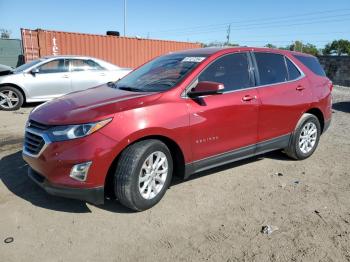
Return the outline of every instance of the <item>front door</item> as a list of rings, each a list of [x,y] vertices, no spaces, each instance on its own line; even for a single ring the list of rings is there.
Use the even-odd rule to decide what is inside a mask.
[[[201,162],[215,166],[216,158],[220,161],[224,160],[226,155],[230,158],[244,154],[253,154],[257,140],[258,110],[259,103],[250,68],[249,57],[247,53],[233,53],[219,58],[206,68],[198,77],[198,82],[203,81],[209,81],[218,82],[224,84],[225,89],[223,94],[218,94],[205,96],[195,99],[188,99],[188,103],[190,110],[191,139],[193,156],[194,163],[198,163],[197,170],[201,170]]]
[[[30,94],[31,99],[40,101],[44,101],[49,100],[53,98],[58,97],[71,92],[71,83],[70,74],[68,71],[68,67],[66,64],[65,59],[55,59],[41,65],[36,68],[37,72],[33,73],[29,72],[25,74],[24,85]],[[34,70],[31,71],[34,72]]]

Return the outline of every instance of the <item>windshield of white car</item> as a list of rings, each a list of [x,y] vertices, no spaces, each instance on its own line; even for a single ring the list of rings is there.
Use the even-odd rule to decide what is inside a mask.
[[[139,68],[129,74],[117,82],[115,86],[120,89],[135,92],[155,92],[166,91],[175,86],[199,64],[208,56],[206,55],[176,54],[172,54],[157,58],[151,61]]]
[[[42,59],[37,59],[39,60],[34,60],[20,66],[13,70],[15,73],[23,71],[43,61]]]

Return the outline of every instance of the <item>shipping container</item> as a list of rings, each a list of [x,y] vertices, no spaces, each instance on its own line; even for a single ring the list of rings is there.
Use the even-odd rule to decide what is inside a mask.
[[[80,55],[96,57],[112,63],[122,67],[129,67],[134,68],[146,62],[155,57],[174,51],[187,49],[200,48],[201,44],[195,43],[158,40],[138,38],[110,36],[111,35],[99,35],[56,31],[21,29],[24,56],[26,62],[45,56],[60,55]]]
[[[23,64],[22,44],[20,39],[0,39],[0,64],[6,65],[12,67],[16,67],[22,64]]]

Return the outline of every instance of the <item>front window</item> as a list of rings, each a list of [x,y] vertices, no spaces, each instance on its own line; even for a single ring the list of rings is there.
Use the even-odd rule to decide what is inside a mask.
[[[125,90],[140,92],[154,92],[167,91],[182,81],[185,77],[190,72],[207,57],[204,55],[176,54],[172,54],[155,59],[129,74],[119,81],[117,83],[117,88]]]
[[[216,82],[224,84],[224,92],[242,89],[252,87],[254,84],[253,80],[249,71],[249,67],[248,58],[246,53],[234,53],[236,54],[231,54],[221,57],[214,62],[203,71],[198,78],[199,82],[205,81]]]
[[[13,71],[16,73],[21,72],[25,70],[42,62],[44,61],[41,59],[37,59],[39,60],[34,60],[22,65],[18,67]]]
[[[68,69],[64,59],[55,59],[57,60],[53,60],[42,65],[38,68],[40,74],[59,73],[63,73],[68,71]]]

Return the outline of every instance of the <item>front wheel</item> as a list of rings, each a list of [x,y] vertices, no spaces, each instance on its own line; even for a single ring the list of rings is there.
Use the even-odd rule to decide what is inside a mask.
[[[22,94],[17,88],[10,86],[3,86],[1,87],[0,88],[0,109],[2,110],[9,111],[13,111],[19,109],[22,105],[24,101],[23,95]]]
[[[285,149],[286,154],[292,158],[299,160],[305,159],[312,155],[316,149],[319,142],[320,137],[321,133],[321,126],[319,121],[317,117],[311,114],[307,113],[301,117],[293,134],[292,135],[290,143],[287,149]]]
[[[134,210],[139,211],[145,210],[157,204],[163,197],[171,181],[173,169],[173,162],[170,151],[166,145],[158,140],[150,139],[134,143],[128,147],[122,152],[117,165],[114,177],[114,186],[116,195],[120,203]]]

